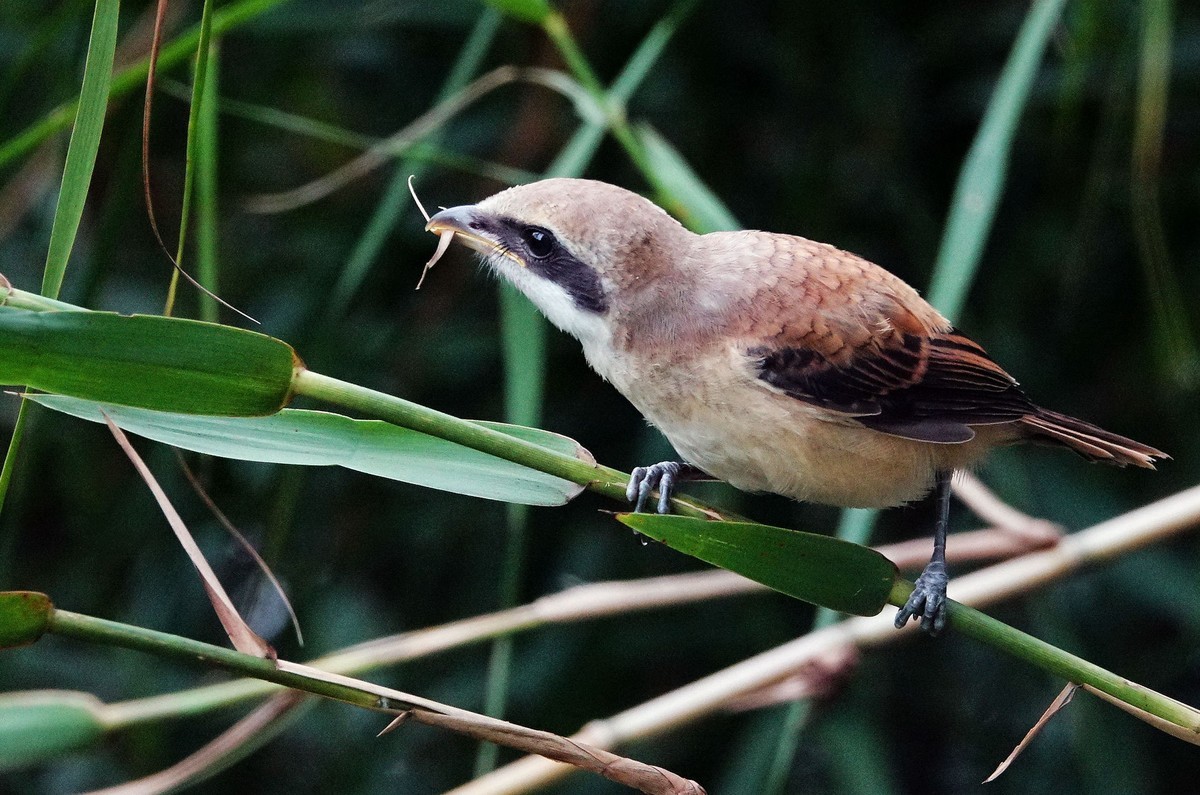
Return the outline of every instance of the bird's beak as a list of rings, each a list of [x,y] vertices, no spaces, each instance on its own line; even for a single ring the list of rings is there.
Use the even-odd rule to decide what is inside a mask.
[[[430,217],[425,230],[440,235],[451,233],[459,238],[467,246],[487,256],[501,253],[519,264],[525,265],[521,259],[502,245],[500,240],[487,230],[494,225],[489,222],[487,214],[481,211],[475,205],[463,205],[442,210]]]

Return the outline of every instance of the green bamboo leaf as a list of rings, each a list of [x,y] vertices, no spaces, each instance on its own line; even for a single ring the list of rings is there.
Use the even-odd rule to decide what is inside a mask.
[[[540,24],[553,12],[548,0],[487,0],[488,4],[510,17],[532,24]]]
[[[19,384],[46,391],[126,405],[199,414],[261,415],[275,412],[287,402],[296,359],[289,345],[268,336],[231,327],[175,318],[152,316],[125,316],[101,312],[39,312],[0,306],[0,384]]]
[[[700,178],[677,150],[651,126],[644,124],[637,127],[637,135],[644,149],[649,163],[658,179],[687,211],[693,227],[699,232],[738,230],[743,227],[724,204]]]
[[[26,645],[33,643],[42,635],[48,626],[53,610],[53,605],[45,594],[24,591],[0,592],[0,649]]]
[[[0,696],[0,771],[11,770],[59,757],[65,752],[93,744],[104,735],[104,726],[99,714],[102,704],[97,698],[89,694],[66,691],[31,691]]]
[[[890,560],[872,549],[825,536],[752,523],[715,521],[680,516],[648,514],[619,514],[618,519],[635,530],[676,550],[737,573],[801,600],[844,613],[867,616],[878,614],[886,605],[897,576],[896,568]]]
[[[47,407],[88,421],[103,422],[101,409],[124,431],[187,450],[233,459],[308,466],[338,466],[394,480],[470,496],[531,505],[563,505],[584,489],[580,485],[429,435],[376,420],[356,420],[336,413],[286,409],[267,417],[220,417],[185,415],[119,406],[110,406],[58,395],[35,395],[30,398]],[[495,423],[479,423],[557,452],[590,460],[590,455],[571,439],[545,431]]]

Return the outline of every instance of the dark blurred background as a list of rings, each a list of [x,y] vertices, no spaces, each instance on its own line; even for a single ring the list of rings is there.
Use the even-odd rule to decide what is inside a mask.
[[[960,326],[986,346],[1037,401],[1165,449],[1175,458],[1153,473],[1086,466],[1069,454],[1030,448],[999,452],[980,475],[1017,508],[1078,529],[1195,484],[1200,476],[1200,381],[1194,363],[1200,289],[1200,5],[1174,3],[1168,109],[1158,185],[1172,287],[1182,299],[1186,332],[1165,346],[1160,308],[1139,251],[1132,174],[1143,2],[1070,0],[1016,132],[1007,186]],[[921,289],[928,284],[956,177],[1030,3],[698,3],[630,103],[629,116],[656,126],[745,226],[802,234],[866,255]],[[311,368],[468,418],[503,418],[503,371],[495,284],[455,250],[413,291],[434,243],[415,208],[404,211],[345,313],[329,318],[330,294],[393,175],[391,164],[314,204],[275,216],[247,212],[247,196],[299,186],[345,163],[357,150],[227,113],[220,118],[221,294],[296,347]],[[191,493],[168,449],[139,445],[227,581],[286,658],[306,658],[361,640],[489,612],[497,607],[506,507],[330,469],[286,468],[216,460],[194,462],[215,500],[258,545],[289,589],[309,642],[299,650],[250,567]],[[43,590],[68,609],[221,643],[221,631],[191,570],[146,490],[103,428],[36,410],[0,526],[0,587]],[[972,790],[1018,742],[1062,684],[967,638],[906,641],[866,655],[843,689],[815,707],[786,790],[842,792],[954,792]],[[472,2],[295,0],[222,37],[220,87],[223,97],[285,111],[364,135],[386,137],[428,110],[483,6]],[[564,734],[806,632],[814,611],[782,596],[760,595],[531,632],[516,639],[510,719]],[[992,611],[1002,619],[1186,703],[1200,704],[1200,579],[1195,542],[1188,538],[1130,556]],[[377,741],[378,715],[321,703],[267,747],[202,785],[196,791],[437,793],[471,777],[473,743],[410,726]],[[140,190],[141,91],[114,102],[63,299],[99,309],[160,312],[170,271],[149,230]],[[1167,792],[1194,789],[1200,766],[1195,749],[1082,695],[990,790],[995,792]],[[638,544],[604,512],[616,506],[586,493],[565,509],[533,509],[521,601],[578,583],[700,569],[700,564],[666,549]],[[0,142],[77,93],[92,6],[69,0],[0,7]],[[577,438],[602,462],[625,469],[663,457],[666,444],[615,391],[590,372],[572,339],[550,334],[543,427]],[[540,87],[517,84],[493,93],[444,126],[441,149],[540,173],[579,125],[570,103]],[[143,655],[51,639],[0,655],[2,689],[79,688],[113,702],[221,678]],[[0,779],[0,791],[57,792],[110,784],[156,771],[192,751],[242,714],[226,711],[115,735],[100,747]],[[703,782],[712,793],[753,793],[783,714],[780,708],[712,718],[629,748],[630,754]],[[0,172],[0,269],[18,288],[38,289],[66,140],[63,135]],[[560,5],[601,80],[611,81],[669,4],[587,0]],[[173,246],[184,165],[187,104],[169,92],[189,71],[172,68],[156,100],[151,149],[159,221]],[[488,650],[483,645],[372,675],[379,681],[466,708],[481,709]],[[831,533],[837,511],[715,489],[704,493],[760,520]],[[471,203],[505,186],[487,176],[427,163],[417,184],[426,206]],[[505,19],[483,65],[562,65],[539,28]],[[584,174],[646,192],[649,185],[610,139]],[[874,537],[881,542],[927,534],[933,510],[924,503],[883,514]],[[127,2],[121,30],[133,58],[144,49],[145,3]],[[578,774],[554,792],[617,792],[616,785]],[[174,33],[199,19],[197,4],[174,3]],[[18,405],[0,399],[0,439],[7,439]],[[967,511],[955,509],[955,528],[977,526]],[[195,313],[195,294],[185,289],[181,312]]]

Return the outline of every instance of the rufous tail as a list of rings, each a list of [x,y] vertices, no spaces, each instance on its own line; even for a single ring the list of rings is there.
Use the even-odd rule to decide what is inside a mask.
[[[1039,408],[1035,413],[1027,415],[1020,420],[1030,436],[1036,439],[1053,442],[1069,448],[1088,460],[1109,463],[1121,466],[1132,465],[1144,468],[1155,469],[1154,460],[1171,458],[1161,451],[1117,434],[1109,432],[1089,423],[1061,413]]]

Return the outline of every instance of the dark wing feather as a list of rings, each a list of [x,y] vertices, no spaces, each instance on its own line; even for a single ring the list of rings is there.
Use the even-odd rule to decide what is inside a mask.
[[[946,443],[966,442],[974,437],[973,425],[1013,422],[1037,410],[1010,376],[995,363],[979,345],[952,330],[931,335],[897,332],[881,343],[862,347],[849,356],[828,357],[808,347],[757,347],[747,352],[756,362],[759,378],[798,400],[852,417],[866,426],[889,434],[922,441]]]

